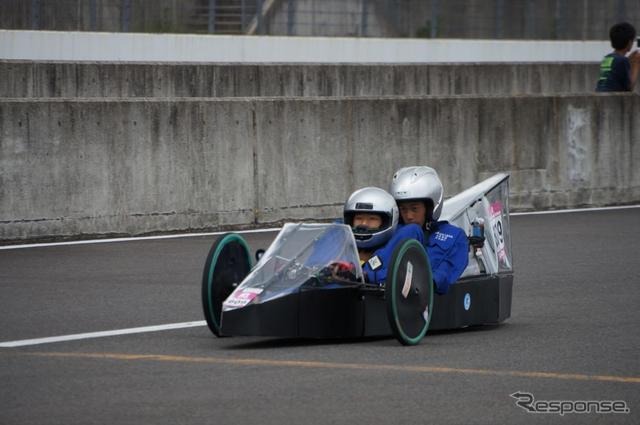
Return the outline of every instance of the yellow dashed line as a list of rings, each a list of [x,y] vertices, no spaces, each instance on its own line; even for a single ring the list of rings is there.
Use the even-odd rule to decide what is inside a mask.
[[[369,364],[359,363],[342,363],[311,361],[277,360],[246,358],[199,357],[145,354],[105,353],[78,353],[51,352],[47,353],[24,353],[31,356],[67,358],[98,359],[132,361],[144,361],[190,363],[221,364],[244,366],[266,366],[300,368],[341,369],[377,371],[393,371],[419,373],[454,374],[519,377],[526,378],[610,382],[640,384],[640,377],[628,376],[593,375],[583,374],[546,372],[526,371],[517,371],[465,368],[400,365]]]

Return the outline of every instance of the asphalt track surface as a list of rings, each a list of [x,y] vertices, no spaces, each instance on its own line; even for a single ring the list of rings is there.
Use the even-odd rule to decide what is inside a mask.
[[[608,423],[640,424],[640,266],[640,208],[512,217],[515,275],[512,316],[504,325],[428,334],[419,346],[403,347],[391,338],[323,341],[241,337],[215,338],[205,326],[15,347],[0,347],[0,424],[366,424],[377,423],[404,424]],[[164,324],[202,321],[200,294],[201,271],[213,237],[190,238],[6,250],[0,250],[0,342]],[[576,413],[570,414],[530,413],[516,405],[511,393],[530,392],[537,401],[624,400],[630,413]],[[253,249],[267,246],[274,233],[245,235]]]

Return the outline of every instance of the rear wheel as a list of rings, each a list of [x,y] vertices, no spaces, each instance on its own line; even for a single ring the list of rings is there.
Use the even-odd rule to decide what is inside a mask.
[[[202,279],[202,299],[204,315],[209,328],[216,336],[221,336],[221,316],[222,304],[225,300],[248,274],[252,266],[252,258],[246,241],[239,234],[229,233],[221,236],[214,242],[207,256]]]
[[[406,239],[395,248],[389,265],[385,293],[388,319],[394,335],[402,345],[413,345],[418,344],[427,332],[432,312],[433,302],[433,289],[431,268],[425,250],[418,240]]]

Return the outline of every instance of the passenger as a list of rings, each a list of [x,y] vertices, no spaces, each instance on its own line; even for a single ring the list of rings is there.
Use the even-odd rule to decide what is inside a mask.
[[[350,226],[353,230],[366,282],[382,285],[386,279],[388,265],[394,249],[399,242],[407,238],[414,238],[424,244],[424,234],[418,225],[408,225],[398,228],[399,215],[398,208],[394,199],[389,193],[382,189],[375,187],[368,187],[355,191],[347,200],[344,207],[344,223]]]
[[[442,294],[447,294],[450,285],[457,281],[465,269],[468,263],[469,244],[466,235],[463,230],[445,221],[438,221],[442,210],[444,195],[443,186],[435,170],[427,166],[404,167],[395,173],[391,185],[391,193],[397,202],[401,216],[400,223],[404,225],[417,224],[424,230],[426,243],[425,247],[430,261],[436,292]]]

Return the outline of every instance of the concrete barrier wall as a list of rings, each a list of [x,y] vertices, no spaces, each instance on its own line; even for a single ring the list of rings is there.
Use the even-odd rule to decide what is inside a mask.
[[[492,63],[460,64],[380,64],[376,65],[352,64],[233,64],[90,63],[13,61],[0,61],[0,97],[219,97],[252,96],[349,96],[489,94],[566,93],[593,92],[598,77],[599,63],[536,63],[496,64]]]
[[[107,33],[85,32],[25,31],[0,30],[0,59],[91,61],[212,62],[267,62],[342,63],[402,63],[409,62],[422,63],[525,62],[589,62],[598,61],[612,49],[608,41],[533,41],[434,39],[306,37],[262,36],[236,36],[172,34]]]
[[[448,194],[453,194],[498,171],[512,172],[511,202],[514,209],[542,209],[640,202],[640,95],[522,96],[518,97],[312,98],[142,100],[0,100],[0,241],[69,236],[119,234],[136,235],[152,232],[216,229],[226,226],[265,224],[294,219],[319,219],[339,216],[342,203],[353,189],[368,185],[387,186],[394,169],[411,164],[430,164],[439,170]]]

